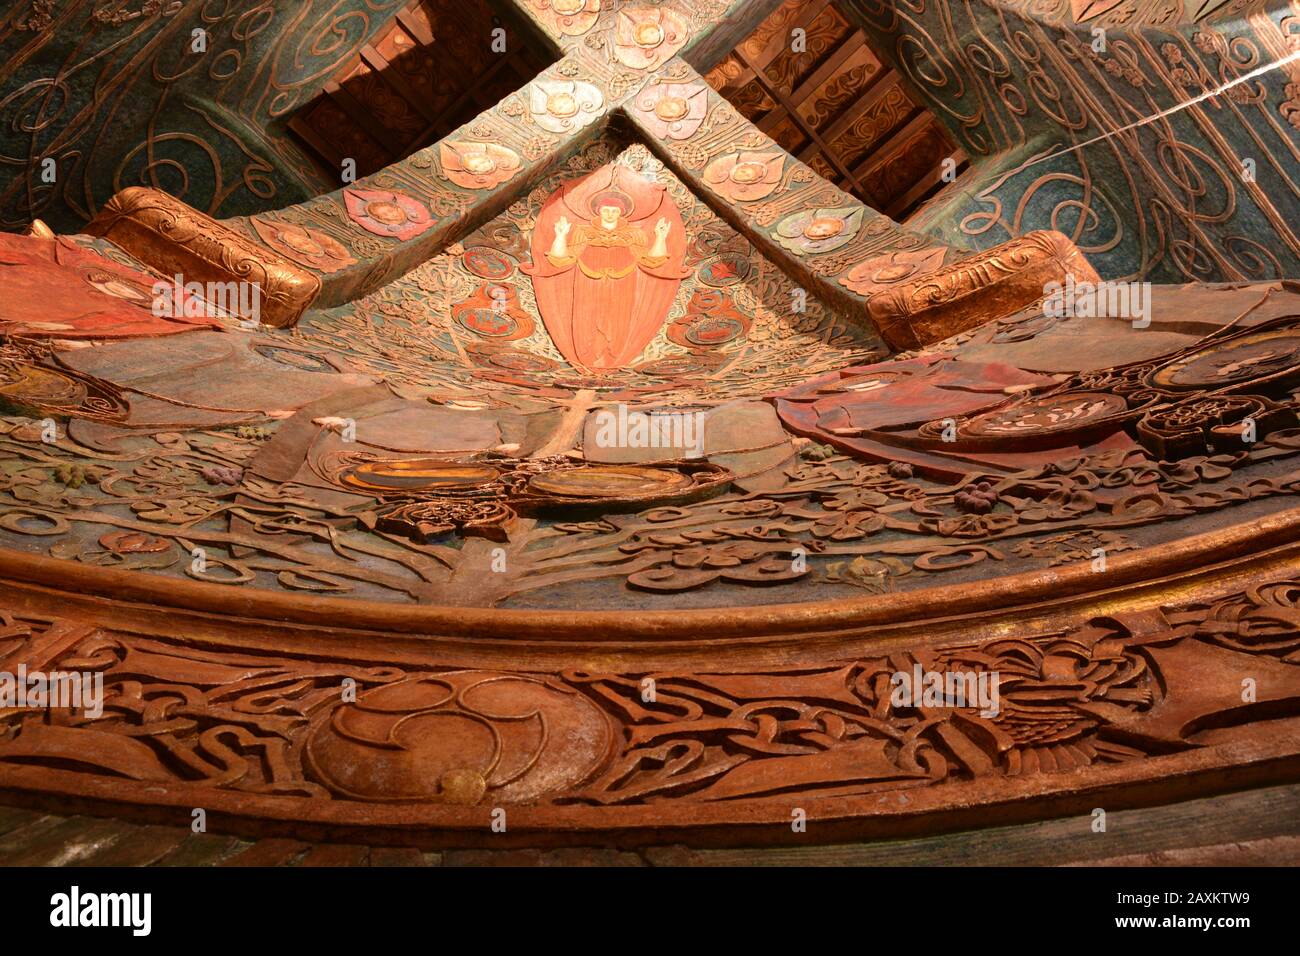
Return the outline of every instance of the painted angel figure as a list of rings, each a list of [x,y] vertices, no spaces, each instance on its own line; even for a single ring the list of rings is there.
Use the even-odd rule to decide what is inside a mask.
[[[555,225],[555,237],[547,257],[554,265],[572,264],[582,249],[590,245],[598,248],[627,247],[639,251],[638,262],[652,267],[668,260],[667,239],[672,227],[666,218],[660,217],[654,227],[654,244],[645,252],[646,238],[644,232],[637,228],[619,224],[625,210],[619,202],[598,206],[598,225],[584,225],[575,238],[579,248],[571,257],[567,240],[573,228],[566,216],[560,216]],[[596,197],[602,202],[604,197]]]
[[[680,213],[667,196],[665,186],[644,180],[625,166],[609,166],[559,191],[546,202],[533,235],[533,264],[523,269],[531,276],[542,320],[558,349],[575,366],[594,371],[622,368],[634,360],[662,327],[684,272],[685,232]]]

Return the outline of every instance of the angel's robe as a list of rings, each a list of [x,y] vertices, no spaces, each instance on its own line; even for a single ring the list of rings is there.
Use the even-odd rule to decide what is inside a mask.
[[[662,187],[630,175],[637,183],[618,182],[636,201],[633,217],[611,229],[584,220],[577,212],[585,203],[569,200],[569,189],[562,189],[546,205],[534,233],[532,265],[523,268],[532,278],[538,309],[556,347],[572,365],[594,371],[624,368],[638,357],[662,327],[682,280],[685,239],[682,218]],[[550,255],[555,223],[562,214],[572,222],[565,256]],[[667,256],[650,257],[654,224],[661,218],[668,219]],[[572,194],[579,199],[584,191],[580,188]]]

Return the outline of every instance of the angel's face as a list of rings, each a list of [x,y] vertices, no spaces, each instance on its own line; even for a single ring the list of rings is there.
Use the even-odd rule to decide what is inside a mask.
[[[621,214],[621,210],[618,206],[612,205],[604,205],[599,208],[599,214],[601,225],[607,229],[613,229],[617,227]]]

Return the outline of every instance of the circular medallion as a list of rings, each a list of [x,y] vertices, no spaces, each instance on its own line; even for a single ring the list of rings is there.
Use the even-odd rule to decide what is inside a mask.
[[[519,372],[543,372],[551,370],[556,367],[556,363],[544,357],[530,353],[521,351],[502,349],[485,355],[486,362],[499,368]]]
[[[699,346],[716,347],[735,340],[745,332],[745,325],[738,320],[727,316],[704,316],[686,326],[685,337],[691,344]]]
[[[546,109],[549,114],[561,118],[573,116],[577,114],[579,107],[577,99],[571,93],[557,93],[549,95],[546,102]]]
[[[677,96],[665,96],[658,101],[654,108],[655,114],[661,119],[668,122],[679,120],[687,115],[689,108],[685,98]]]
[[[730,252],[721,254],[705,262],[697,271],[700,282],[714,288],[722,288],[740,283],[751,276],[753,267],[750,259],[740,253]]]
[[[1000,438],[1073,432],[1128,411],[1127,403],[1119,396],[1098,392],[1070,392],[1059,395],[1034,398],[1010,407],[975,416],[960,429],[962,436]]]
[[[504,279],[514,272],[514,262],[508,255],[492,248],[484,247],[474,247],[466,250],[462,257],[462,261],[467,270],[473,274],[482,278],[494,280]]]
[[[366,204],[365,211],[367,216],[382,224],[389,225],[400,225],[408,221],[408,216],[405,210],[397,203],[386,201],[373,201]]]
[[[1219,389],[1250,381],[1272,377],[1296,370],[1300,363],[1300,329],[1280,329],[1249,334],[1230,341],[1213,344],[1167,364],[1152,374],[1152,384],[1170,389]]]
[[[459,309],[455,312],[455,318],[461,326],[478,335],[491,338],[512,336],[519,328],[518,322],[506,311],[488,307],[471,307]]]
[[[750,184],[760,181],[766,175],[767,167],[763,164],[752,162],[742,162],[733,167],[728,175],[733,182],[740,184]]]
[[[710,374],[718,368],[717,363],[706,358],[702,355],[690,355],[665,358],[649,362],[637,367],[636,371],[640,374],[656,378],[671,378],[683,376]]]
[[[534,492],[573,498],[637,498],[676,494],[691,486],[691,478],[676,471],[649,467],[590,465],[536,476],[529,480],[528,488]]]
[[[553,383],[556,387],[570,389],[575,391],[587,389],[595,391],[614,391],[626,387],[626,383],[620,376],[604,376],[593,374],[588,376],[578,375],[567,376],[556,379]]]
[[[607,716],[584,696],[547,681],[509,673],[462,671],[408,678],[369,690],[317,717],[307,740],[303,761],[309,776],[350,800],[389,802],[425,800],[468,807],[490,797],[493,804],[534,803],[545,794],[572,788],[593,774],[606,760],[615,739]]]
[[[464,489],[474,488],[490,483],[500,475],[499,469],[488,465],[457,462],[428,458],[371,461],[352,466],[340,473],[339,480],[342,484],[374,493],[385,493]]]
[[[834,237],[843,231],[845,224],[843,220],[832,217],[818,217],[809,222],[804,228],[803,233],[806,238],[819,241]]]
[[[664,41],[664,31],[658,23],[650,22],[644,22],[637,25],[634,35],[636,44],[643,48],[653,48]]]
[[[519,352],[510,352],[508,353],[497,353],[490,358],[490,362],[495,366],[512,371],[527,372],[541,372],[550,370],[554,367],[554,363],[542,357]]]

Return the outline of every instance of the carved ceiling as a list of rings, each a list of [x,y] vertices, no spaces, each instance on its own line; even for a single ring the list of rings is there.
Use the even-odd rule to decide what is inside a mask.
[[[280,207],[337,188],[345,159],[355,160],[358,175],[366,175],[442,137],[525,82],[549,61],[538,40],[506,6],[504,18],[484,0],[310,0],[288,4],[238,0],[217,10],[206,4],[4,0],[0,8],[0,229],[16,230],[38,216],[60,229],[78,230],[120,189],[137,184],[163,190],[214,216],[227,216]],[[505,54],[489,52],[497,28],[504,30]]]
[[[344,841],[452,845],[836,842],[986,826],[1300,779],[1300,268],[1258,281],[1126,287],[1123,309],[1097,308],[1094,262],[1061,230],[1024,230],[996,246],[934,223],[976,194],[959,182],[904,225],[823,175],[704,79],[789,10],[774,2],[518,0],[550,62],[504,95],[429,146],[380,142],[382,168],[342,187],[218,220],[157,188],[124,188],[80,232],[0,236],[0,666],[101,676],[104,711],[0,703],[0,788],[40,805],[74,798],[103,811],[183,823],[198,805],[238,832],[273,836],[302,825]],[[321,68],[320,76],[381,78],[394,31],[420,39],[406,12]],[[945,694],[899,698],[899,675],[936,675],[997,692],[997,703]],[[969,147],[995,115],[966,126],[971,177],[1015,176],[1020,154]],[[787,67],[796,89],[864,54],[851,33],[841,59],[820,46]],[[1058,21],[1006,2],[995,9],[1045,31]],[[1268,158],[1290,176],[1299,164],[1282,148]]]
[[[535,76],[548,62],[544,53],[528,42],[517,27],[509,28],[484,0],[412,0],[326,82],[320,95],[289,120],[288,127],[320,162],[326,175],[336,178],[345,159],[355,159],[357,174],[368,175],[447,135]],[[483,50],[491,50],[494,40],[504,49],[502,55],[484,56]]]
[[[0,7],[0,228],[14,231],[39,216],[61,230],[79,230],[118,190],[135,184],[161,189],[210,214],[223,216],[300,201],[336,184],[294,140],[285,126],[292,116],[321,92],[322,85],[404,6],[404,0],[353,3],[313,0],[291,4],[240,2],[223,5],[167,3],[106,3],[99,0],[5,0]]]
[[[1070,236],[1102,276],[1163,282],[1263,280],[1295,276],[1300,269],[1300,189],[1294,169],[1300,153],[1300,63],[1294,58],[1300,11],[1288,0],[1234,0],[1228,3],[1170,0],[1084,4],[1067,0],[1026,0],[958,5],[927,3],[907,7],[870,0],[843,0],[841,9],[886,61],[904,74],[970,159],[970,170],[917,214],[908,224],[966,245],[991,246],[1035,229],[1056,228]]]
[[[706,77],[708,81],[761,130],[824,177],[900,222],[964,170],[967,161],[941,124],[898,71],[885,64],[869,46],[863,30],[855,28],[832,0],[787,0]],[[944,159],[952,159],[946,181]]]

